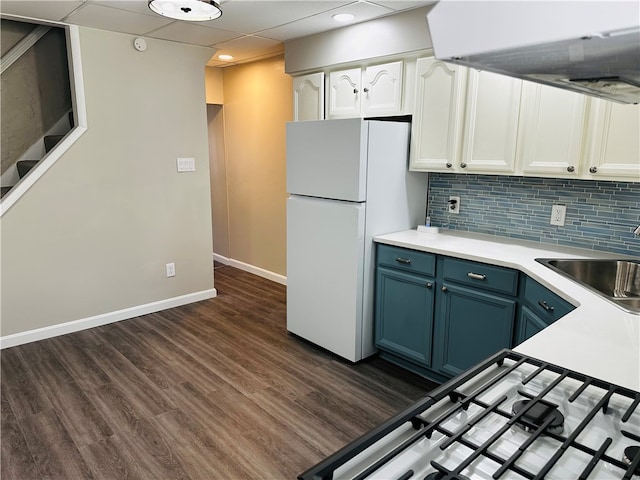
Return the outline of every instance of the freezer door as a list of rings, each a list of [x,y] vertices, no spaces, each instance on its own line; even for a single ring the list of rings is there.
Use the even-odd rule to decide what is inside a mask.
[[[363,267],[365,204],[334,201],[292,196],[287,200],[287,330],[353,362],[362,359],[361,335],[362,331]]]
[[[357,202],[366,201],[367,147],[368,123],[359,118],[296,122],[287,123],[286,153],[287,191],[292,194]]]

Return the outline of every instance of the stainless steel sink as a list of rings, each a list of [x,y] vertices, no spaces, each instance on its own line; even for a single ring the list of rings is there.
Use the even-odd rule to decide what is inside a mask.
[[[640,313],[640,260],[632,260],[600,259],[596,260],[588,259],[542,259],[536,261],[561,274],[593,290],[625,310]]]

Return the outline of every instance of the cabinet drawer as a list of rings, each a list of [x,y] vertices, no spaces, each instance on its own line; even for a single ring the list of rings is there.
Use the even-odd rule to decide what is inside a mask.
[[[511,269],[470,261],[445,257],[443,261],[443,271],[444,279],[479,288],[515,296],[517,294],[518,278],[518,272]]]
[[[575,307],[548,289],[529,277],[524,277],[524,299],[529,305],[533,312],[549,325],[561,317],[573,310]]]
[[[377,244],[377,265],[385,266],[391,268],[412,272],[425,275],[435,276],[436,258],[434,254],[398,247],[381,244]]]

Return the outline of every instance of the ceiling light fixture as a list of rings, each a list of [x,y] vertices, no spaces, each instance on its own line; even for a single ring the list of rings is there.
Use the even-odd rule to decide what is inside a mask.
[[[187,21],[205,21],[217,19],[222,15],[222,11],[218,3],[213,0],[149,0],[148,7],[154,12],[163,16],[175,19]]]
[[[336,14],[331,17],[335,20],[335,21],[345,23],[343,22],[348,22],[354,19],[356,17],[352,14],[348,13],[339,13],[341,14]]]
[[[232,55],[226,54],[220,54],[219,56],[218,54],[218,59],[221,60],[226,61],[233,60],[234,57]]]

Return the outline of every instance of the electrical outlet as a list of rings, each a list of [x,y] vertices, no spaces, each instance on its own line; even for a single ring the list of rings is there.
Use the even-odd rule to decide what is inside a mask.
[[[459,214],[460,212],[460,197],[458,196],[450,196],[448,202],[448,213]]]
[[[166,277],[173,277],[176,275],[175,268],[175,263],[167,263],[166,266]]]
[[[551,215],[550,224],[552,225],[565,226],[566,206],[560,205],[553,205]]]

